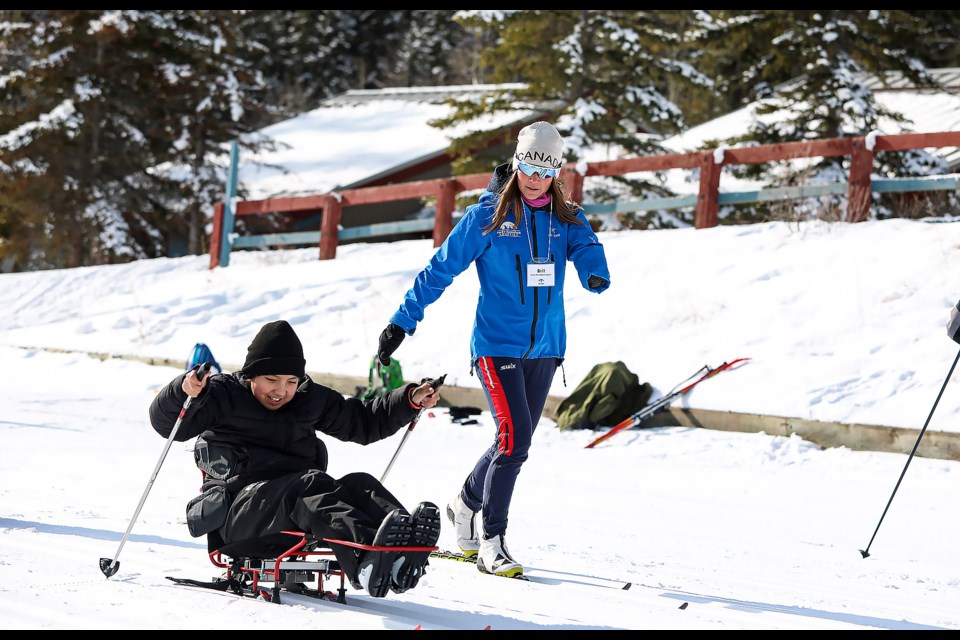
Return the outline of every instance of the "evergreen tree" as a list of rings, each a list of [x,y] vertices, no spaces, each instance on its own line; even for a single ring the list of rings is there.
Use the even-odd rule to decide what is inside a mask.
[[[258,61],[257,67],[263,75],[270,102],[276,106],[276,114],[267,114],[262,126],[270,125],[277,118],[287,118],[316,108],[322,100],[352,88],[355,73],[352,63],[338,53],[343,44],[343,35],[337,32],[331,11],[311,10],[250,10],[243,14],[240,25],[248,41],[255,44],[254,53]]]
[[[628,156],[663,153],[656,136],[669,135],[757,99],[766,118],[741,139],[708,141],[708,145],[774,142],[865,134],[896,114],[885,112],[871,93],[870,78],[901,74],[920,86],[935,87],[924,66],[955,66],[960,38],[960,18],[950,10],[713,10],[526,10],[492,11],[418,10],[5,10],[0,12],[0,270],[62,267],[207,251],[205,229],[214,203],[224,198],[228,142],[236,140],[248,151],[271,146],[257,132],[268,124],[318,107],[323,100],[351,89],[415,86],[500,83],[502,89],[475,103],[458,104],[453,117],[432,123],[441,126],[501,111],[535,110],[558,124],[568,139],[568,160],[578,159],[588,145],[609,145]],[[638,179],[590,179],[586,198],[598,201],[643,195],[671,195],[657,175]],[[736,171],[777,184],[846,179],[845,158],[828,158],[799,173],[777,176],[770,166],[739,167]],[[501,160],[465,152],[495,142],[513,145],[512,135],[502,131],[472,135],[454,143],[455,173],[485,172]],[[921,151],[878,155],[877,171],[890,175],[928,174],[939,166],[932,156]],[[689,222],[682,214],[658,212],[639,225],[667,226]]]
[[[427,86],[461,82],[465,79],[454,70],[458,42],[466,31],[452,19],[453,10],[253,10],[245,13],[241,25],[247,37],[258,44],[257,64],[269,86],[271,101],[279,107],[279,113],[287,117],[317,108],[323,100],[353,89],[369,89],[404,86]]]
[[[885,83],[895,76],[904,77],[920,88],[939,88],[918,54],[932,27],[922,15],[894,10],[713,11],[716,28],[710,31],[704,41],[710,48],[752,41],[755,45],[739,47],[740,65],[720,83],[749,88],[752,99],[759,102],[756,119],[747,134],[733,139],[712,141],[713,145],[746,143],[761,144],[863,135],[879,129],[884,120],[903,122],[903,115],[884,108],[877,100],[870,83],[876,80]],[[848,157],[818,158],[802,168],[782,163],[737,167],[737,174],[753,177],[764,177],[773,184],[846,181]],[[942,168],[942,162],[922,151],[878,155],[874,167],[882,175],[923,175]],[[833,198],[835,209],[842,210],[842,198]],[[824,209],[825,201],[815,203],[816,208]]]
[[[25,269],[67,267],[165,255],[170,236],[185,235],[188,253],[202,252],[203,229],[214,201],[223,199],[224,151],[220,145],[244,133],[243,112],[258,106],[252,98],[259,81],[249,64],[237,56],[236,15],[233,11],[78,11],[19,11],[2,34],[4,49],[18,55],[0,83],[0,95],[10,108],[0,111],[0,169],[9,192],[0,203],[0,220],[13,227],[1,250]]]
[[[917,42],[918,46],[914,53],[923,60],[929,68],[955,68],[960,66],[960,11],[948,10],[916,10],[911,12],[926,25],[922,36]]]
[[[678,95],[686,89],[709,91],[713,82],[685,60],[691,51],[684,44],[686,38],[700,28],[696,13],[671,11],[580,10],[462,11],[457,18],[466,26],[478,31],[476,39],[495,43],[481,53],[480,61],[489,82],[509,85],[505,89],[492,93],[486,100],[458,105],[452,118],[434,123],[441,126],[497,111],[527,108],[545,112],[567,138],[567,161],[578,159],[586,147],[596,145],[617,145],[627,155],[662,153],[654,138],[643,133],[668,134],[681,130],[684,125],[682,110],[666,94]],[[588,188],[589,196],[595,200],[609,199],[625,193],[666,193],[661,183],[656,178],[595,180]],[[459,159],[456,172],[467,173],[489,169],[470,158]],[[468,148],[481,146],[477,135],[455,142],[452,151],[462,153]],[[506,132],[500,133],[502,143],[511,144]]]
[[[408,10],[404,37],[389,57],[388,78],[386,86],[441,86],[471,83],[473,77],[462,61],[469,54],[472,42],[472,34],[452,18],[457,12],[453,10]]]
[[[237,140],[244,149],[252,151],[272,146],[255,131],[262,114],[272,112],[269,103],[265,102],[264,81],[257,67],[259,48],[245,38],[239,24],[243,12],[223,10],[186,11],[166,11],[162,21],[141,22],[143,39],[154,44],[150,60],[162,98],[145,122],[157,128],[164,156],[171,158],[170,170],[151,172],[175,189],[171,198],[157,204],[167,221],[179,221],[188,231],[187,254],[207,252],[205,228],[214,203],[224,199],[228,156],[227,143]]]

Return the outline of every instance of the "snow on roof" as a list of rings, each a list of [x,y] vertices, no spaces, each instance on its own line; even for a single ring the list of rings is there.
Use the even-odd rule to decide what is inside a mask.
[[[463,97],[513,85],[477,85],[462,87],[424,87],[358,91],[351,91],[326,101],[321,107],[265,128],[257,133],[272,138],[277,144],[277,150],[239,157],[238,182],[247,189],[249,199],[316,194],[351,187],[376,176],[444,153],[453,139],[462,137],[472,132],[497,129],[535,117],[539,112],[527,109],[485,116],[442,130],[428,124],[431,120],[450,115],[451,107],[443,101],[451,97]]]

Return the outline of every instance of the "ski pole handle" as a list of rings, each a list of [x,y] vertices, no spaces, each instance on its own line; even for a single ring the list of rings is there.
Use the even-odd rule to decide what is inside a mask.
[[[198,368],[196,373],[198,380],[202,381],[204,376],[209,372],[211,368],[211,363],[205,362]]]
[[[439,377],[433,380],[425,380],[422,382],[429,382],[434,391],[434,393],[439,390],[444,383],[446,375],[445,373]],[[422,407],[419,413],[422,413],[423,409]],[[420,418],[418,413],[417,420]]]
[[[424,379],[423,382],[430,380],[430,384],[434,391],[434,394],[443,385],[446,375],[445,373],[438,378],[432,380],[428,379]],[[421,407],[414,419],[409,424],[407,431],[412,431],[418,422],[425,408]]]

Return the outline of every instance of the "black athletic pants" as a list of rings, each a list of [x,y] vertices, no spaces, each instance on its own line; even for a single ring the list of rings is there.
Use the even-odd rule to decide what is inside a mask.
[[[365,472],[352,473],[336,479],[318,469],[300,473],[294,473],[272,480],[252,483],[241,490],[233,500],[220,534],[230,551],[229,555],[275,555],[292,546],[296,540],[285,543],[276,535],[285,530],[300,530],[308,533],[319,540],[323,538],[339,539],[365,544],[371,544],[384,517],[392,510],[405,507],[377,479]],[[342,545],[330,545],[340,565],[351,582],[356,577],[358,550]]]

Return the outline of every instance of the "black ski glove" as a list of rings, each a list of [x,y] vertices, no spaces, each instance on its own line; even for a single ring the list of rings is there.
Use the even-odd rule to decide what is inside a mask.
[[[599,276],[595,275],[591,275],[588,279],[588,287],[593,290],[602,290],[606,288],[609,284],[608,280]]]
[[[383,331],[379,338],[379,348],[377,354],[378,361],[383,366],[389,366],[392,355],[399,346],[405,337],[405,333],[402,328],[397,325],[390,323]]]

